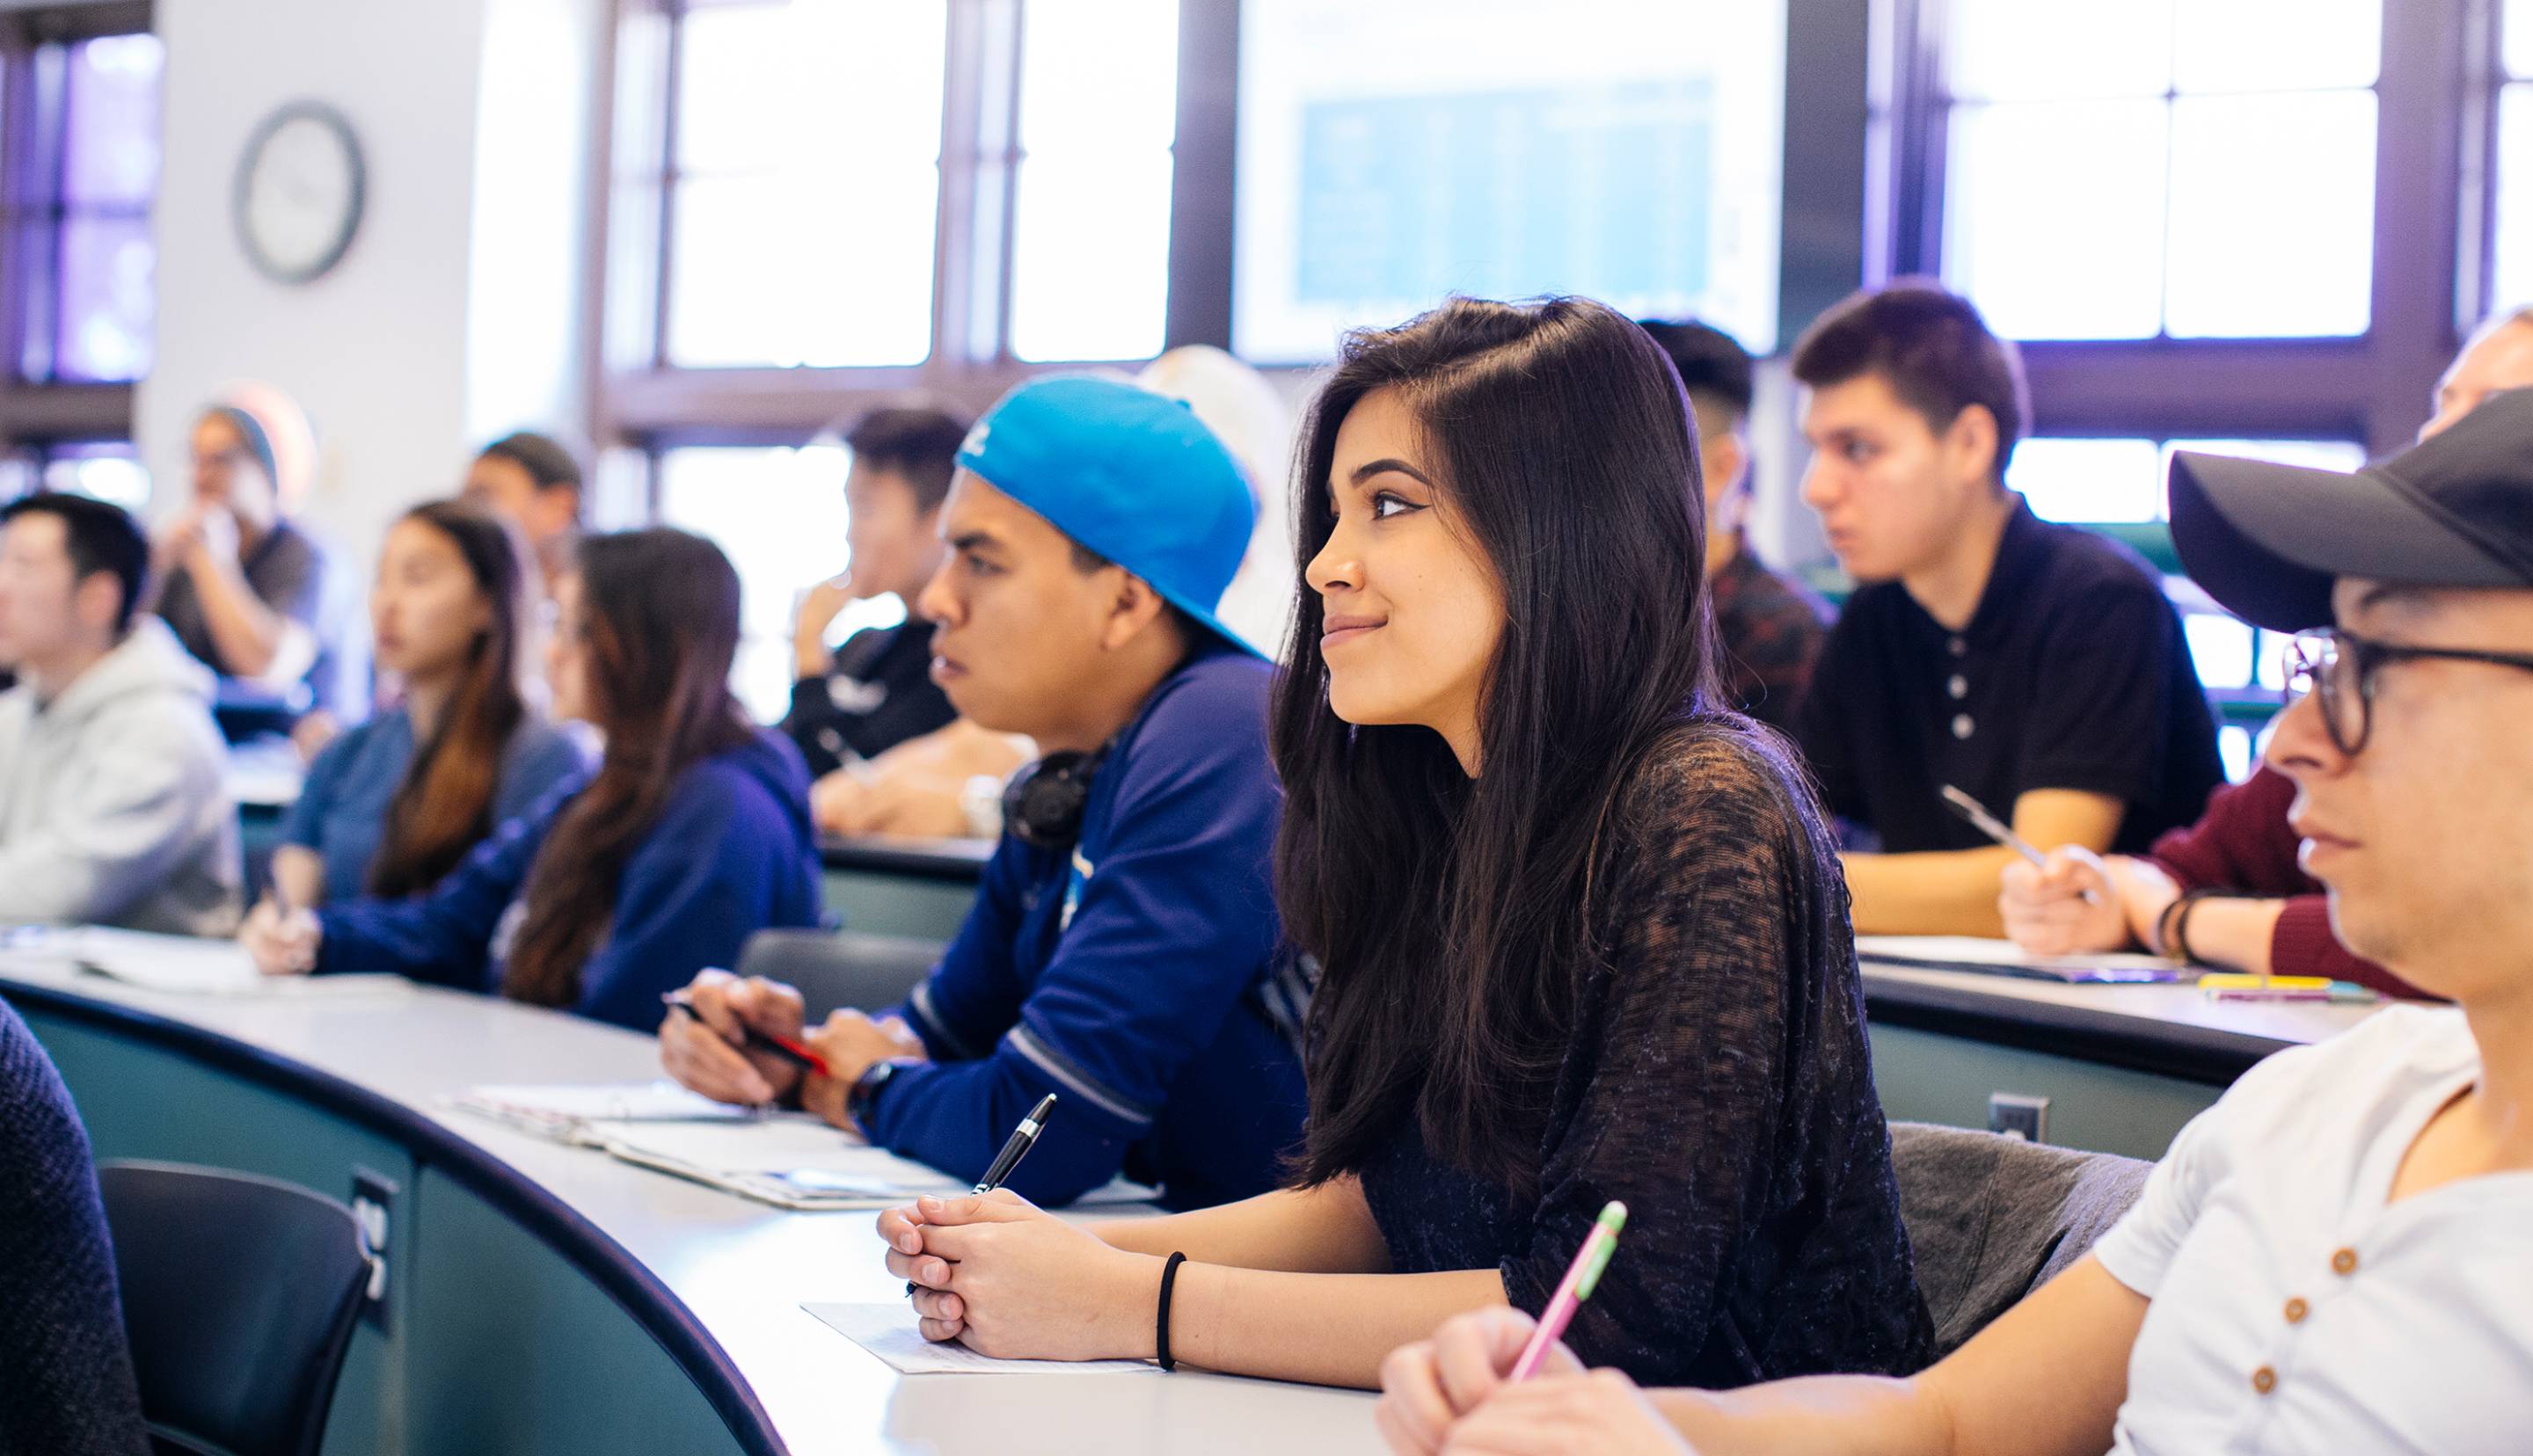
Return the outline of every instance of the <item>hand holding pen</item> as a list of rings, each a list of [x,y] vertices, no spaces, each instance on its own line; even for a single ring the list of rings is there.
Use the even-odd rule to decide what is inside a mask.
[[[986,1194],[998,1189],[1010,1176],[1037,1140],[1058,1099],[1054,1092],[1044,1095],[1034,1108],[1022,1119],[983,1176],[972,1189],[972,1194]],[[910,1280],[906,1286],[907,1295],[913,1296],[919,1286]]]
[[[256,904],[239,931],[239,944],[265,975],[308,974],[315,969],[322,939],[322,925],[312,909],[295,904],[277,876],[268,888],[266,896]]]
[[[1951,785],[1942,785],[1938,789],[1948,808],[1997,844],[2012,850],[2045,874],[2049,869],[2049,858],[1968,793]],[[2080,894],[2087,903],[2098,905],[2103,903],[2098,891],[2087,886]]]

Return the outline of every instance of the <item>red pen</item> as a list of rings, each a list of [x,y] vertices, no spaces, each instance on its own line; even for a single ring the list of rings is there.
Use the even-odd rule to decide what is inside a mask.
[[[833,1077],[828,1065],[817,1053],[796,1040],[764,1032],[752,1026],[744,1026],[743,1033],[746,1046],[772,1054],[801,1070],[812,1072],[822,1077]],[[664,1003],[700,1022],[704,1019],[683,993],[672,992],[663,995]]]

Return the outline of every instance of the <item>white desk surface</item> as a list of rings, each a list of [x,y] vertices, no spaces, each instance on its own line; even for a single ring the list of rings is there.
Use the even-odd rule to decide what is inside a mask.
[[[2157,1027],[2186,1027],[2265,1039],[2291,1045],[2324,1040],[2357,1024],[2388,1003],[2345,1004],[2307,1002],[2216,1001],[2187,982],[2144,984],[2070,984],[2015,976],[1880,964],[1866,959],[1860,968],[1867,984],[1911,985],[1977,995],[2005,1001],[2068,1008],[2135,1021],[2143,1033]]]
[[[654,1042],[619,1028],[513,1003],[421,986],[251,998],[151,994],[102,980],[0,968],[0,983],[18,979],[176,1019],[321,1071],[409,1107],[479,1146],[587,1218],[667,1285],[733,1360],[793,1453],[1084,1453],[1094,1456],[1312,1451],[1313,1456],[1381,1451],[1367,1394],[1190,1372],[1167,1375],[901,1375],[798,1308],[802,1302],[882,1302],[902,1299],[867,1212],[795,1213],[773,1209],[437,1106],[435,1097],[482,1083],[646,1080],[660,1073]]]

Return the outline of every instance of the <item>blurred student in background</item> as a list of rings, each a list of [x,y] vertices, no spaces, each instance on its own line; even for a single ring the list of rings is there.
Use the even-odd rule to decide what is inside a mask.
[[[2328,976],[2405,997],[2424,994],[2393,972],[2345,949],[2330,927],[2323,885],[2300,865],[2299,839],[2288,822],[2295,787],[2286,776],[2264,763],[2246,783],[2217,789],[2198,823],[2159,838],[2146,856],[2097,856],[2077,848],[2054,850],[2044,871],[2015,859],[2003,871],[1999,908],[2008,936],[2033,954],[2058,955],[2142,948],[2153,953],[2253,973]],[[2440,434],[2495,393],[2533,386],[2533,307],[2498,317],[2477,329],[2440,379],[2421,440]]]
[[[848,571],[804,593],[795,625],[795,682],[782,728],[801,751],[813,775],[812,809],[822,831],[835,834],[878,833],[955,835],[969,832],[963,797],[969,779],[982,775],[998,781],[1028,757],[1021,745],[957,721],[958,714],[930,674],[933,628],[913,606],[947,554],[939,520],[970,422],[934,408],[877,409],[854,422],[844,436],[853,460],[844,487],[848,502]],[[861,630],[831,651],[826,634],[848,604],[894,595],[908,611],[898,625]]]
[[[582,776],[586,763],[572,738],[533,710],[522,688],[535,570],[516,532],[491,512],[460,502],[437,502],[409,510],[386,534],[370,601],[376,664],[400,684],[401,700],[337,738],[317,757],[284,823],[271,870],[276,897],[287,905],[312,906],[355,895],[399,898],[431,889],[501,824],[525,814],[556,786]]]
[[[210,716],[212,678],[154,617],[135,617],[149,558],[147,538],[125,510],[85,496],[39,493],[0,507],[0,660],[16,665],[20,681],[0,698],[0,922],[106,923],[178,934],[225,935],[235,928],[240,899],[239,830],[223,782],[227,752]]]
[[[585,489],[582,467],[571,451],[550,436],[520,430],[486,444],[469,466],[461,495],[515,526],[533,552],[534,589],[540,601],[549,594],[551,582],[570,567],[572,547],[583,520]]]
[[[1731,335],[1701,321],[1638,321],[1662,347],[1680,376],[1697,431],[1708,524],[1705,569],[1723,655],[1718,667],[1727,698],[1735,707],[1779,730],[1791,731],[1797,708],[1807,686],[1834,614],[1828,605],[1798,582],[1760,563],[1745,540],[1744,524],[1752,498],[1747,421],[1754,397],[1751,357]]]
[[[283,717],[334,704],[340,644],[329,616],[327,554],[290,520],[307,486],[304,464],[288,471],[276,436],[305,433],[275,412],[296,410],[275,394],[254,409],[235,403],[214,404],[198,417],[191,436],[191,501],[162,527],[154,544],[155,594],[148,609],[164,619],[187,650],[219,673],[284,699]],[[294,691],[304,684],[309,696],[301,703]]]
[[[1793,373],[1807,389],[1802,426],[1815,451],[1802,488],[1843,566],[1860,582],[1830,634],[1796,726],[1831,810],[1873,834],[1879,852],[1849,853],[1845,864],[1857,933],[1998,935],[1997,879],[2014,854],[1954,814],[1938,791],[1948,785],[1967,792],[2033,845],[2137,852],[2198,813],[2223,777],[2213,723],[2181,624],[2156,573],[2132,552],[2088,531],[2041,522],[2004,479],[2031,413],[2017,354],[1989,331],[1972,304],[1927,281],[1909,280],[1850,297],[1815,320],[1794,347]]]
[[[820,922],[820,894],[801,764],[787,741],[751,727],[727,685],[739,632],[739,581],[726,556],[708,541],[677,530],[657,529],[589,538],[558,587],[560,621],[548,654],[558,712],[590,721],[605,737],[606,753],[589,784],[557,790],[527,816],[502,826],[429,893],[407,900],[358,899],[314,909],[258,904],[241,938],[266,973],[348,970],[399,972],[424,981],[501,994],[649,1031],[660,1021],[660,998],[706,967],[734,964],[748,936],[767,926],[807,927]]]

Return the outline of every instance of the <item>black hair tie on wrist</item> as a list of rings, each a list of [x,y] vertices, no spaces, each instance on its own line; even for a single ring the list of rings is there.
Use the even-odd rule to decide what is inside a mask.
[[[1175,1362],[1171,1353],[1169,1333],[1173,1291],[1178,1269],[1187,1258],[1183,1252],[1174,1252],[1167,1257],[1161,1279],[1157,1309],[1155,1343],[1157,1364],[1164,1372],[1175,1371]]]

